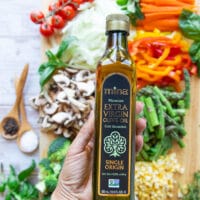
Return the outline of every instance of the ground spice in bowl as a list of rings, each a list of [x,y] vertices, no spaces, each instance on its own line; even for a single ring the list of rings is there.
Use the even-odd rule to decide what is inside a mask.
[[[4,126],[3,124],[3,128],[4,130],[6,135],[8,135],[12,136],[16,134],[17,134],[17,133],[19,129],[19,128],[18,124],[16,120],[12,118],[7,118],[5,121]]]

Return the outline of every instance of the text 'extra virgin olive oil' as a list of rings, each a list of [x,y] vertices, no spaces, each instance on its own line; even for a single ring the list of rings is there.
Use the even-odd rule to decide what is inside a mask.
[[[136,84],[136,76],[135,67],[129,55],[127,47],[127,37],[129,33],[129,19],[127,16],[119,14],[114,14],[107,16],[106,25],[107,43],[106,50],[97,67],[96,74],[96,94],[95,117],[95,150],[94,161],[93,196],[93,200],[134,200],[134,176],[135,154],[135,106]]]

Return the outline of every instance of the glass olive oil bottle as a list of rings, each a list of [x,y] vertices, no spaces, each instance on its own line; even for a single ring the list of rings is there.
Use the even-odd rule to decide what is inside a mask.
[[[94,161],[93,196],[93,200],[134,200],[134,174],[135,152],[135,106],[136,84],[136,76],[135,67],[129,55],[127,47],[127,37],[129,33],[129,19],[127,16],[119,14],[113,14],[108,16],[107,15],[106,23],[107,45],[106,50],[97,67],[96,74],[96,96],[95,119],[95,150]]]

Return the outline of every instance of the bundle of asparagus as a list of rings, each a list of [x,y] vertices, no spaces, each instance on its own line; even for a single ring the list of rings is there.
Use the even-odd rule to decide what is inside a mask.
[[[143,117],[147,119],[147,127],[144,132],[144,145],[142,151],[137,155],[137,160],[141,160],[150,161],[157,160],[161,155],[165,155],[172,146],[174,139],[182,149],[185,145],[182,139],[187,133],[184,127],[184,118],[186,111],[189,107],[190,103],[190,77],[188,71],[184,70],[185,87],[183,91],[179,93],[174,91],[170,88],[163,88],[161,89],[156,86],[148,86],[140,90],[137,94],[137,100],[144,103],[144,108],[142,112],[139,117]]]

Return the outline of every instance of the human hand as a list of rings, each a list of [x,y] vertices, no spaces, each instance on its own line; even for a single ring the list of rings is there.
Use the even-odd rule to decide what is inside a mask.
[[[81,129],[79,133],[73,142],[69,149],[60,175],[57,187],[52,196],[52,200],[92,200],[92,173],[93,163],[94,137],[94,114],[92,111],[88,120]],[[136,152],[139,152],[143,144],[143,140],[142,133],[146,126],[146,120],[141,118],[136,120]],[[142,103],[136,102],[136,113],[138,114],[142,111],[143,107]]]

